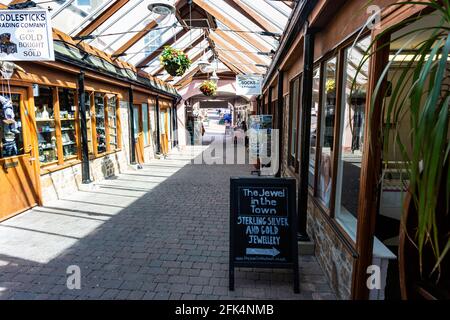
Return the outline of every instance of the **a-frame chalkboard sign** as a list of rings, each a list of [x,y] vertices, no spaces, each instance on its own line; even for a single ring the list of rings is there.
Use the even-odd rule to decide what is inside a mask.
[[[298,247],[297,240],[296,193],[296,180],[291,178],[230,178],[230,240],[229,275],[229,289],[234,291],[234,273],[236,267],[263,268],[291,268],[294,273],[294,292],[299,293]]]

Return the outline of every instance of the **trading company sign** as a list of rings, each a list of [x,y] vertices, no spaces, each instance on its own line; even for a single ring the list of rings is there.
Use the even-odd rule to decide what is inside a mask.
[[[52,33],[51,20],[47,10],[38,9],[34,10],[0,10],[0,60],[15,61],[54,61],[54,53]]]
[[[237,75],[236,78],[236,94],[239,95],[258,95],[262,94],[262,77],[258,76],[250,75]]]

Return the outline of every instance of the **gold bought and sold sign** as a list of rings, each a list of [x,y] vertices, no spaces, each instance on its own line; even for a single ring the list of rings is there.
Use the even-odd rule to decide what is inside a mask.
[[[52,34],[51,19],[47,10],[37,9],[25,10],[0,10],[0,60],[15,61],[54,61],[54,51]]]

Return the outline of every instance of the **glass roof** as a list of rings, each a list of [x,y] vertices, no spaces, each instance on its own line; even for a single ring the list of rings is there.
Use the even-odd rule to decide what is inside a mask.
[[[162,80],[169,76],[160,68],[157,52],[169,41],[174,40],[171,45],[188,53],[191,58],[198,56],[198,51],[208,49],[210,43],[214,43],[215,51],[208,51],[208,56],[217,55],[220,61],[220,71],[231,71],[226,65],[232,65],[243,72],[264,73],[271,60],[270,52],[277,49],[279,43],[278,39],[288,22],[292,9],[289,5],[282,1],[264,0],[194,0],[191,7],[186,0],[170,0],[177,6],[178,15],[161,16],[150,12],[147,7],[151,0],[112,0],[34,0],[39,7],[50,9],[53,25],[57,29],[73,37],[84,36],[81,40],[111,55],[119,54],[120,59],[138,66],[149,66],[142,69],[150,73],[157,73]],[[200,12],[210,21],[215,21],[217,28],[209,30],[211,42],[204,40],[200,42],[198,37],[205,36],[205,29],[190,27],[189,18],[181,18],[179,14],[193,11]],[[0,0],[0,3],[9,4],[9,0]],[[184,27],[185,33],[176,36]],[[194,49],[190,46],[193,42],[197,43]],[[153,53],[152,59],[144,59]],[[176,83],[178,79],[174,78],[172,84]],[[195,69],[195,60],[191,69]]]

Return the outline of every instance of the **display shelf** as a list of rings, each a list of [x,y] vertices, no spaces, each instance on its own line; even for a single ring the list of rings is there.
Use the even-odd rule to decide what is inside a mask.
[[[63,143],[63,146],[69,146],[76,145],[76,142],[72,142],[74,141],[70,142]]]
[[[46,119],[42,119],[36,118],[35,121],[38,122],[53,122],[56,120],[54,119],[49,119],[51,118]]]

